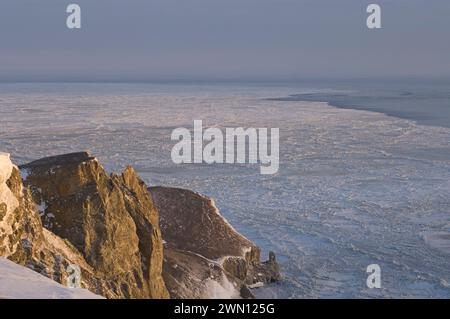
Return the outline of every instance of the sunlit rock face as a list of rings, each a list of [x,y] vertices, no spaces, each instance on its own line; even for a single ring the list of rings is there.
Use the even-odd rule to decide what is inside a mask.
[[[96,292],[108,289],[93,275],[93,271],[81,255],[70,243],[65,241],[44,228],[29,189],[23,186],[21,175],[17,167],[11,164],[9,156],[1,155],[2,168],[0,194],[1,217],[0,228],[0,257],[5,257],[14,262],[25,266],[49,278],[61,283],[65,283],[67,276],[66,267],[72,264],[78,264],[82,270],[82,287],[87,288],[97,287]]]
[[[44,227],[67,241],[76,248],[98,276],[110,284],[112,297],[139,298],[167,298],[168,294],[161,275],[163,250],[158,221],[158,214],[144,183],[140,179],[132,168],[128,168],[120,175],[108,175],[95,158],[86,153],[76,153],[42,159],[20,167],[26,176],[25,185],[30,188],[34,201],[38,204]]]
[[[41,221],[34,209],[34,204],[28,193],[23,189],[21,177],[17,167],[12,164],[9,154],[4,153],[0,153],[0,256],[4,256],[22,263],[32,255],[34,246],[41,246],[43,237]]]

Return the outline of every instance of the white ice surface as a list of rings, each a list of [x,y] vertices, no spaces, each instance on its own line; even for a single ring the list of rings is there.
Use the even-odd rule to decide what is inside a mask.
[[[413,122],[371,112],[332,108],[325,103],[268,101],[263,98],[284,96],[300,92],[296,89],[220,86],[200,87],[175,85],[171,87],[139,84],[69,84],[49,85],[23,84],[3,88],[0,98],[0,149],[8,151],[19,164],[45,156],[83,150],[91,150],[109,170],[118,171],[131,163],[149,185],[165,185],[189,188],[214,198],[221,212],[236,229],[260,245],[264,252],[274,250],[281,264],[284,278],[282,283],[257,289],[257,293],[272,297],[427,297],[450,298],[450,255],[422,236],[426,232],[450,233],[450,129],[418,125]],[[194,119],[202,119],[205,127],[280,127],[280,172],[272,176],[259,175],[259,165],[174,165],[169,157],[174,143],[170,139],[172,130],[177,127],[192,128]],[[377,262],[382,268],[382,289],[366,289],[366,266]]]
[[[4,258],[0,257],[0,299],[103,299],[103,297],[94,294],[84,289],[74,289],[66,287],[25,267],[14,263]]]

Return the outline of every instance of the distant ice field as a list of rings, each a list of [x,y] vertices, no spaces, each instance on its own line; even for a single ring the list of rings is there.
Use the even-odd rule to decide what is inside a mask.
[[[148,185],[165,185],[189,188],[215,198],[220,211],[236,229],[262,247],[264,256],[272,249],[278,256],[284,277],[283,282],[255,290],[259,297],[276,298],[421,297],[450,298],[450,128],[420,125],[412,121],[370,111],[336,108],[322,102],[269,99],[304,93],[325,93],[320,90],[275,86],[118,84],[0,84],[0,151],[12,153],[12,160],[19,164],[46,156],[89,149],[111,171],[120,171],[127,165],[133,165]],[[239,165],[173,164],[169,155],[174,144],[170,139],[172,130],[178,127],[192,128],[194,120],[203,120],[204,127],[278,127],[280,131],[280,169],[277,175],[259,175],[259,165]],[[366,285],[366,266],[379,263],[382,273],[382,289],[368,289]]]

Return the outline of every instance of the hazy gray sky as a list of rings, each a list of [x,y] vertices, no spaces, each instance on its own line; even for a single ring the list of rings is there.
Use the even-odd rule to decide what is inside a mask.
[[[450,76],[450,1],[446,0],[191,0],[38,0],[0,0],[0,80],[94,80],[98,79],[125,80],[205,79],[245,79],[268,80],[320,77],[387,76]],[[366,7],[370,2],[382,5],[382,30],[369,30],[366,26]],[[82,29],[74,31],[66,28],[66,5],[76,3],[82,7]]]

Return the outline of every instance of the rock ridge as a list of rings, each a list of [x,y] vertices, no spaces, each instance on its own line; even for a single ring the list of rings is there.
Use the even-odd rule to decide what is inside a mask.
[[[69,275],[67,270],[69,265],[77,265],[80,269],[81,287],[107,298],[253,298],[250,288],[256,284],[273,282],[280,279],[279,267],[272,251],[267,262],[260,262],[260,248],[236,231],[220,213],[212,199],[188,190],[164,187],[148,187],[132,167],[128,167],[120,174],[108,174],[95,157],[86,151],[43,158],[18,167],[12,163],[8,154],[0,153],[0,256],[27,267],[61,284],[66,284]]]

